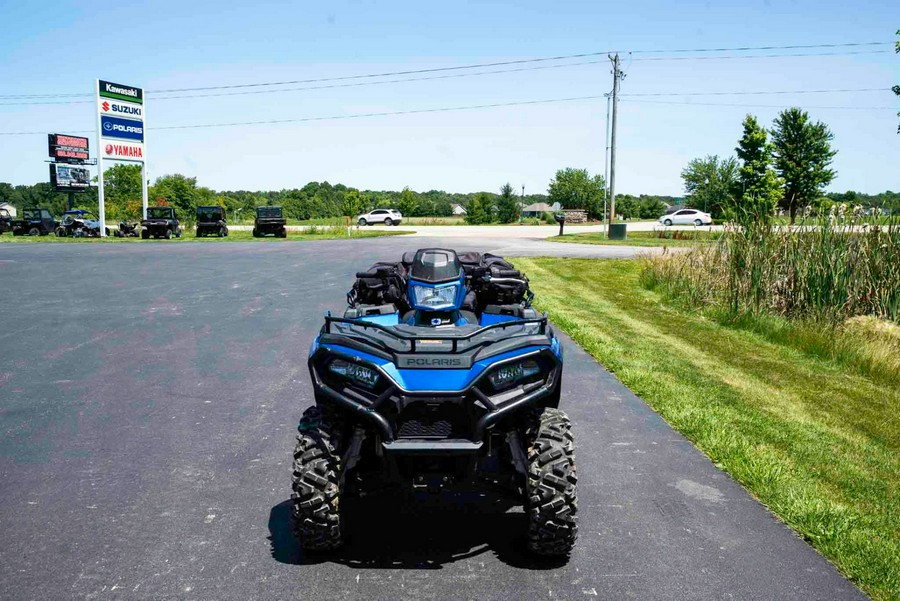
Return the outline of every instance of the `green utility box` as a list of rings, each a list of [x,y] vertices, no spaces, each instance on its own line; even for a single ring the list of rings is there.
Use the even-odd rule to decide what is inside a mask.
[[[625,240],[627,236],[626,233],[627,224],[623,223],[614,223],[609,225],[608,238],[611,240]]]

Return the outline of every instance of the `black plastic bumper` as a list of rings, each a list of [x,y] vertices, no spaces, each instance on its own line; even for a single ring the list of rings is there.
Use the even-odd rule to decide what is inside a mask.
[[[392,385],[385,390],[375,399],[367,403],[355,399],[323,382],[314,366],[310,365],[314,385],[319,393],[376,430],[380,437],[383,449],[390,453],[417,455],[437,454],[442,455],[456,455],[477,454],[482,450],[486,433],[501,420],[520,410],[537,405],[544,399],[555,393],[562,367],[557,362],[543,383],[536,383],[522,390],[520,395],[510,398],[504,393],[502,401],[488,396],[473,384],[461,394],[470,395],[488,410],[476,421],[470,437],[460,438],[435,439],[399,438],[395,436],[393,427],[385,416],[378,412],[378,408],[392,396],[416,399],[416,393],[403,391]],[[418,396],[430,399],[440,398],[433,393]],[[449,396],[457,397],[462,393],[456,392]]]

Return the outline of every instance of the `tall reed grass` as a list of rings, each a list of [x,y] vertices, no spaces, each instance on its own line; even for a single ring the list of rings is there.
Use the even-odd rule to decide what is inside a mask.
[[[645,284],[693,304],[719,307],[734,315],[746,313],[782,315],[786,317],[837,323],[854,316],[867,315],[893,321],[900,321],[900,221],[876,225],[850,219],[841,223],[823,218],[815,225],[796,227],[779,227],[755,224],[744,227],[729,225],[716,244],[696,247],[687,252],[647,260],[643,275]]]
[[[754,224],[745,227],[729,226],[715,244],[697,245],[688,251],[645,259],[641,277],[645,286],[663,293],[668,299],[693,308],[700,308],[713,318],[763,335],[774,342],[788,344],[806,353],[838,361],[872,377],[900,382],[900,221],[876,224],[856,220],[840,221],[825,218],[814,225],[783,227]]]

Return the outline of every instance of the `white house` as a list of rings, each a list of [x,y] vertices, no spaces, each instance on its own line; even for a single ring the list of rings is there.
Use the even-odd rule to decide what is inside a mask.
[[[5,209],[8,211],[10,216],[14,218],[17,217],[17,213],[16,209],[13,205],[9,203],[4,201],[0,201],[0,210]]]
[[[457,216],[464,216],[467,214],[467,210],[461,205],[454,203],[451,206],[452,215]]]

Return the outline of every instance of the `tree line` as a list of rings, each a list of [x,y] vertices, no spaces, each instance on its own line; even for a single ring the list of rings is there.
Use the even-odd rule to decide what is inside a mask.
[[[226,190],[218,191],[199,185],[196,178],[178,174],[160,176],[148,188],[149,205],[166,204],[175,207],[180,217],[191,221],[198,206],[219,205],[226,209],[229,219],[247,217],[254,213],[256,206],[282,206],[288,219],[303,220],[357,215],[378,208],[396,208],[406,216],[449,216],[453,214],[453,205],[468,206],[474,198],[479,197],[486,206],[495,207],[502,195],[484,192],[470,193],[456,193],[434,190],[419,192],[406,188],[400,191],[378,190],[364,190],[327,182],[311,182],[300,188],[271,191]],[[104,172],[105,209],[107,220],[114,221],[139,219],[141,212],[141,174],[139,165],[117,164]],[[67,209],[68,194],[54,191],[49,183],[43,182],[28,186],[0,182],[0,202],[8,202],[18,209],[35,206],[43,207],[58,215]],[[98,198],[96,186],[75,195],[75,207],[97,212]],[[542,194],[515,195],[517,219],[519,203],[546,202],[548,197]]]
[[[738,221],[768,221],[778,208],[788,214],[793,224],[799,211],[819,212],[835,203],[850,203],[887,212],[900,211],[900,194],[889,191],[880,194],[870,195],[850,191],[843,193],[824,193],[825,187],[832,182],[837,172],[830,166],[837,151],[830,146],[834,136],[824,122],[812,120],[807,112],[795,107],[783,110],[768,129],[762,127],[755,116],[748,114],[743,121],[743,133],[735,149],[737,157],[720,158],[717,154],[693,159],[681,173],[689,203],[694,207],[710,212],[714,217]]]
[[[692,160],[682,173],[687,197],[619,194],[616,198],[617,215],[624,219],[656,219],[670,206],[686,204],[711,212],[716,218],[735,218],[739,212],[770,216],[777,205],[795,214],[798,208],[844,202],[900,212],[900,193],[888,192],[872,195],[851,191],[822,195],[821,190],[835,175],[828,166],[835,152],[830,147],[831,133],[823,123],[812,123],[800,109],[790,109],[778,117],[770,135],[751,114],[744,120],[744,133],[737,146],[737,158],[709,156]],[[453,205],[465,207],[468,224],[511,223],[521,219],[521,209],[535,203],[558,204],[564,209],[583,209],[591,220],[603,220],[606,183],[601,175],[592,175],[585,169],[568,168],[558,170],[549,184],[547,194],[522,194],[507,182],[496,192],[453,193],[437,190],[417,192],[407,187],[399,191],[365,190],[327,182],[311,182],[300,188],[271,191],[218,191],[198,185],[197,178],[176,173],[157,178],[148,189],[149,203],[173,205],[182,219],[192,222],[198,206],[217,205],[224,207],[230,220],[252,217],[256,206],[282,206],[288,219],[301,220],[354,216],[379,208],[396,208],[409,217],[446,217],[453,214]],[[141,218],[141,174],[139,165],[117,164],[104,172],[106,218],[111,222]],[[58,216],[67,208],[67,193],[56,192],[47,182],[15,186],[0,181],[0,202],[7,202],[19,209],[42,206]],[[96,186],[75,195],[75,207],[97,212],[98,203]]]

